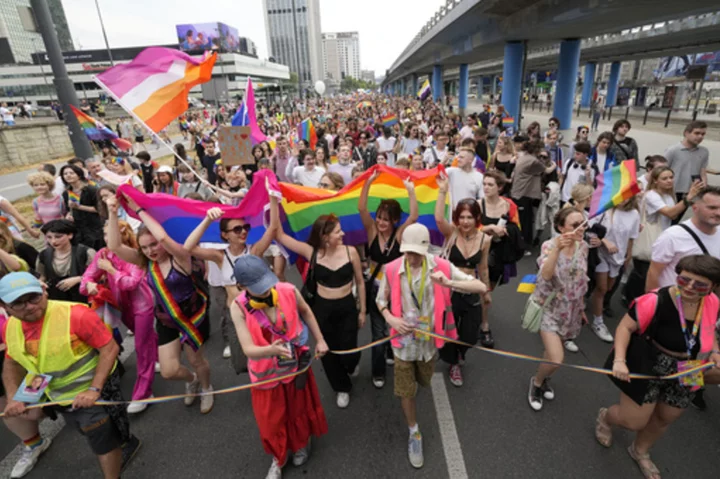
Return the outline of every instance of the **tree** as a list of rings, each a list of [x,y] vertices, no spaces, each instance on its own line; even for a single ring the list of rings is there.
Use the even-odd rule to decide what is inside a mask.
[[[377,88],[377,86],[374,81],[371,82],[349,76],[346,76],[341,82],[340,88],[343,93],[347,93],[355,91],[359,89],[369,89],[373,90]]]

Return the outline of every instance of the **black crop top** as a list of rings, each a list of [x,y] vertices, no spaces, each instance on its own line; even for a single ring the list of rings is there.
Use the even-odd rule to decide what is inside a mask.
[[[354,273],[353,266],[350,259],[350,255],[348,247],[346,246],[348,257],[348,262],[344,264],[339,268],[334,270],[318,263],[315,264],[314,278],[317,283],[325,287],[332,288],[339,288],[345,286],[353,281]]]
[[[453,244],[449,253],[448,260],[457,267],[469,269],[474,269],[482,262],[483,246],[485,235],[483,234],[478,252],[469,258],[466,258],[457,246],[457,244]]]
[[[386,264],[402,256],[400,249],[400,243],[395,236],[395,230],[392,234],[393,241],[389,249],[382,251],[379,244],[379,236],[378,234],[368,248],[368,258],[372,261],[380,265]]]

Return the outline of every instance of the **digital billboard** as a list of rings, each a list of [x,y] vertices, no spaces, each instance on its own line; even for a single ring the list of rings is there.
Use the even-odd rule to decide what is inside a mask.
[[[663,58],[660,62],[658,69],[654,70],[655,76],[658,80],[664,80],[673,81],[685,79],[689,69],[691,72],[694,66],[703,65],[707,65],[705,80],[715,80],[720,78],[720,51],[697,54],[683,55]]]
[[[214,23],[184,24],[176,24],[176,32],[180,49],[186,52],[197,53],[213,49],[218,49],[222,52],[239,52],[239,44],[238,29],[219,22]]]
[[[238,30],[235,28],[222,23],[218,23],[220,33],[221,37],[221,42],[222,50],[226,52],[239,52],[239,37]]]

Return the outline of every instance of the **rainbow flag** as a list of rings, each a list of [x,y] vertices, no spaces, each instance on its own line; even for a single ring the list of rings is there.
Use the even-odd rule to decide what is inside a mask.
[[[398,119],[396,115],[394,114],[388,114],[382,118],[382,122],[383,126],[389,127],[394,125],[398,123]]]
[[[88,138],[92,141],[99,141],[110,140],[114,145],[123,150],[129,150],[133,147],[131,143],[119,137],[116,133],[99,121],[83,112],[72,105],[69,105],[71,109]]]
[[[310,149],[315,150],[317,142],[317,138],[316,131],[311,119],[308,118],[302,122],[298,127],[298,138],[306,141]]]
[[[429,80],[430,79],[426,79],[420,88],[417,93],[417,97],[421,100],[419,101],[424,101],[432,92],[432,91]]]
[[[597,186],[593,194],[590,205],[589,217],[591,218],[605,211],[614,207],[631,198],[640,192],[640,187],[637,181],[637,176],[636,163],[634,159],[624,161],[617,166],[612,168],[597,176]]]
[[[523,277],[517,288],[517,292],[521,293],[532,294],[535,289],[537,281],[537,275],[533,274],[528,274]]]
[[[130,63],[117,65],[96,76],[95,81],[116,99],[121,106],[132,112],[152,130],[158,133],[188,109],[188,93],[195,86],[209,81],[218,53],[207,53],[200,59],[194,58],[187,54],[175,49],[159,47],[150,47],[142,51]]]
[[[515,122],[514,118],[510,117],[504,117],[502,121],[503,126],[507,127],[512,126],[516,123]]]
[[[68,201],[77,204],[81,203],[80,202],[80,195],[74,191],[72,190],[67,190],[68,192]]]

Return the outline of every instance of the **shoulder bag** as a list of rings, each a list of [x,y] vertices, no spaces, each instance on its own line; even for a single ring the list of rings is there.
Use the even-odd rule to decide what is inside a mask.
[[[652,254],[652,246],[662,232],[660,217],[654,223],[647,221],[646,199],[644,194],[641,206],[641,220],[640,224],[644,225],[636,240],[633,243],[632,255],[634,259],[650,262]]]
[[[312,306],[314,298],[317,293],[317,284],[314,277],[314,271],[316,263],[317,257],[317,250],[314,248],[311,258],[308,272],[306,280],[301,290],[301,296],[309,306]]]

